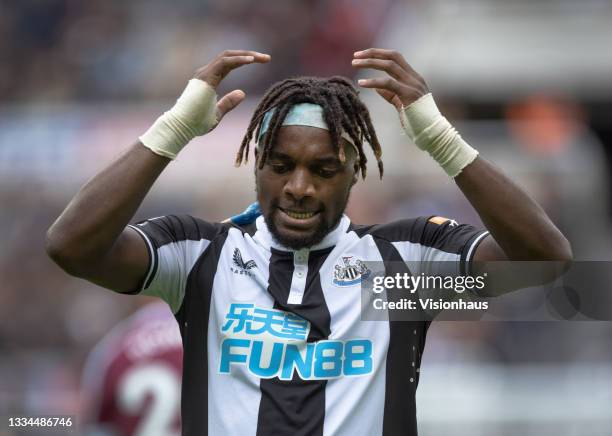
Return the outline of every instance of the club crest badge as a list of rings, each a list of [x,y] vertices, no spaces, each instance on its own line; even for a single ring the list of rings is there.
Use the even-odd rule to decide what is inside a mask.
[[[356,259],[352,256],[342,256],[342,264],[336,264],[334,267],[333,278],[332,282],[335,286],[346,287],[356,285],[361,283],[362,279],[367,278],[371,273],[362,260]]]

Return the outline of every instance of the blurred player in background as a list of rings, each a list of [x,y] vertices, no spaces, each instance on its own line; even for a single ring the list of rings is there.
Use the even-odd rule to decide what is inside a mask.
[[[81,398],[84,409],[82,415],[82,433],[87,436],[171,436],[180,434],[180,400],[183,351],[179,328],[167,305],[163,303],[151,303],[142,308],[114,328],[93,350],[86,361],[81,392]]]
[[[299,77],[277,83],[265,94],[256,109],[237,155],[236,165],[248,159],[251,139],[255,138],[255,182],[261,215],[253,223],[213,223],[188,215],[156,217],[134,225],[128,224],[157,177],[190,140],[215,128],[224,115],[245,99],[245,92],[235,89],[216,102],[216,87],[231,70],[246,65],[271,61],[265,53],[228,49],[196,72],[174,107],[161,116],[138,142],[83,187],[48,232],[47,249],[52,258],[70,273],[119,292],[159,296],[168,303],[178,321],[185,348],[181,406],[183,435],[343,435],[417,435],[416,396],[421,358],[430,321],[402,322],[389,317],[380,322],[362,322],[360,300],[361,280],[369,274],[365,261],[413,262],[412,274],[419,275],[422,262],[446,261],[455,276],[467,275],[474,261],[521,260],[571,260],[570,244],[538,204],[459,136],[448,120],[441,115],[424,79],[395,50],[369,49],[355,53],[351,66],[381,71],[385,76],[359,80],[359,86],[373,89],[397,109],[401,122],[397,124],[418,147],[428,153],[453,180],[483,220],[486,230],[437,216],[415,217],[384,224],[354,225],[344,213],[352,187],[366,172],[365,142],[371,146],[382,178],[382,151],[368,112],[351,80],[340,77],[323,78]]]

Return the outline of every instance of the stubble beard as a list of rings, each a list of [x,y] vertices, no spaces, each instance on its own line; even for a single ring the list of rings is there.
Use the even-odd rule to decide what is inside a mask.
[[[332,222],[329,224],[323,219],[312,234],[299,237],[294,237],[282,234],[276,225],[274,220],[275,214],[280,213],[277,202],[274,202],[270,210],[264,216],[265,222],[269,231],[276,242],[285,247],[295,250],[311,247],[321,242],[331,231],[337,227],[343,215],[349,200],[350,190],[348,191],[343,206],[338,214],[334,216]]]

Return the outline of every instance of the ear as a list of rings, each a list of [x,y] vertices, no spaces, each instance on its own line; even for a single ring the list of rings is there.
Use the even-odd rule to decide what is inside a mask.
[[[259,169],[259,159],[258,161],[259,154],[257,146],[256,148],[255,146],[254,151],[255,158],[254,160],[253,169],[256,177]]]
[[[359,174],[360,168],[358,162],[355,162],[354,167],[353,166],[354,172],[353,177],[351,183],[351,187],[356,184],[359,178]]]

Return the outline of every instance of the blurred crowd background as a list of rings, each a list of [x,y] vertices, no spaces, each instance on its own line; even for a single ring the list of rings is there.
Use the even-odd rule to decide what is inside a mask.
[[[426,79],[443,111],[469,142],[518,181],[542,205],[571,241],[577,260],[612,260],[610,169],[612,146],[612,0],[333,0],[252,1],[248,0],[87,0],[0,0],[0,280],[0,416],[39,414],[79,414],[79,381],[88,352],[110,329],[150,299],[115,294],[64,274],[44,255],[44,233],[82,184],[136,139],[175,100],[195,70],[225,48],[247,48],[271,54],[273,62],[237,70],[222,84],[221,93],[240,87],[249,97],[208,136],[195,140],[163,174],[137,214],[136,220],[171,213],[190,213],[209,220],[220,220],[245,208],[254,198],[252,167],[233,168],[233,159],[257,99],[274,82],[293,75],[345,75],[353,79],[381,73],[363,71],[358,77],[349,64],[354,51],[372,46],[398,49]],[[612,424],[612,324],[605,322],[438,322],[430,330],[417,397],[421,429],[424,435],[609,435]],[[356,223],[381,222],[411,216],[436,214],[475,224],[481,222],[454,184],[402,135],[395,110],[375,94],[364,89],[362,97],[369,107],[382,144],[386,175],[380,182],[373,167],[367,180],[355,187],[348,213]]]

